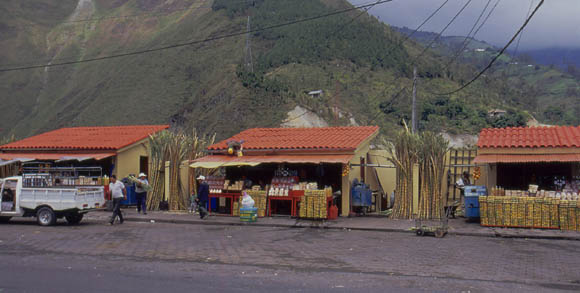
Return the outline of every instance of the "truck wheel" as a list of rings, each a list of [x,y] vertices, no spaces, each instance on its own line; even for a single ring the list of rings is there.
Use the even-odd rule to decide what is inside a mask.
[[[10,222],[8,221],[12,218],[10,217],[0,217],[0,223],[5,223]]]
[[[50,226],[55,224],[56,222],[56,216],[52,209],[48,207],[41,207],[37,212],[37,221],[39,225],[44,226]]]
[[[83,218],[84,214],[74,213],[70,213],[65,215],[65,218],[68,223],[68,224],[73,225],[79,224]]]

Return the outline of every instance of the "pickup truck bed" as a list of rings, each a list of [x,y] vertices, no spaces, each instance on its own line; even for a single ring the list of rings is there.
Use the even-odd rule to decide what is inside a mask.
[[[104,202],[104,191],[103,187],[96,187],[90,189],[81,191],[75,188],[22,188],[20,198],[20,208],[31,210],[35,209],[39,206],[48,205],[55,211],[64,211],[74,209],[76,209],[80,212],[86,212],[93,209],[100,208]]]

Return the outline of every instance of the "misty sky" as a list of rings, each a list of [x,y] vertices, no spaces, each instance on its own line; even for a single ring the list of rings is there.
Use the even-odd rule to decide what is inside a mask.
[[[543,5],[524,31],[520,44],[520,50],[551,47],[569,47],[580,48],[580,0],[546,0]],[[541,0],[502,0],[488,21],[475,37],[499,47],[503,47],[524,22],[530,6],[530,1],[534,1],[534,8]],[[371,9],[370,13],[378,17],[384,22],[397,26],[405,26],[414,29],[446,0],[394,0],[393,2],[381,4]],[[476,20],[489,0],[473,0],[470,4],[446,31],[443,35],[467,35]],[[443,29],[468,0],[450,0],[443,9],[424,26],[421,30],[438,32]],[[374,0],[348,0],[355,5],[371,3]],[[494,4],[498,0],[492,0],[488,12]],[[514,49],[515,43],[509,48]]]

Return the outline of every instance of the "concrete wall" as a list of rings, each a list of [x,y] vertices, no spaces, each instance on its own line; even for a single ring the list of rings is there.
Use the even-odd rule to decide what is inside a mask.
[[[341,216],[345,217],[350,214],[350,194],[351,184],[356,177],[361,182],[361,167],[357,166],[352,166],[348,175],[342,177],[342,188],[341,192],[342,196],[341,205],[342,205],[341,212]],[[360,164],[360,158],[362,157],[366,159],[370,144],[368,141],[359,147],[352,158],[349,163],[352,164]],[[365,172],[365,176],[366,178],[369,172]]]
[[[116,174],[118,178],[123,178],[131,174],[139,175],[140,169],[140,156],[148,156],[148,144],[147,140],[143,140],[118,151],[116,158],[114,174]]]
[[[367,167],[366,172],[366,178],[365,182],[370,186],[371,190],[380,190],[379,185],[379,181],[387,197],[388,204],[390,204],[390,194],[395,190],[396,186],[396,168],[371,167]],[[386,150],[371,150],[368,154],[368,164],[377,164],[383,166],[392,166],[393,164],[389,161],[390,155]]]
[[[350,212],[350,191],[351,185],[354,179],[362,180],[371,186],[371,190],[377,190],[379,189],[375,174],[375,168],[369,167],[352,166],[348,176],[342,176],[342,205],[341,216],[348,216]],[[370,141],[367,141],[359,146],[349,164],[360,164],[363,157],[366,163],[376,164],[374,163],[379,160],[381,165],[392,165],[387,161],[388,155],[386,151],[370,151]],[[385,192],[388,194],[394,190],[396,180],[395,173],[395,169],[389,169],[377,168],[378,175]],[[361,168],[365,168],[364,177],[366,178],[361,178]]]

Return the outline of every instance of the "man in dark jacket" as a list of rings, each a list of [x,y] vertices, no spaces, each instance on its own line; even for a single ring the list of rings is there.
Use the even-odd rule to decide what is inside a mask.
[[[197,177],[198,187],[198,194],[197,192],[198,207],[201,219],[205,219],[207,217],[208,213],[206,206],[209,199],[209,186],[207,182],[205,180],[205,176],[201,175]]]

